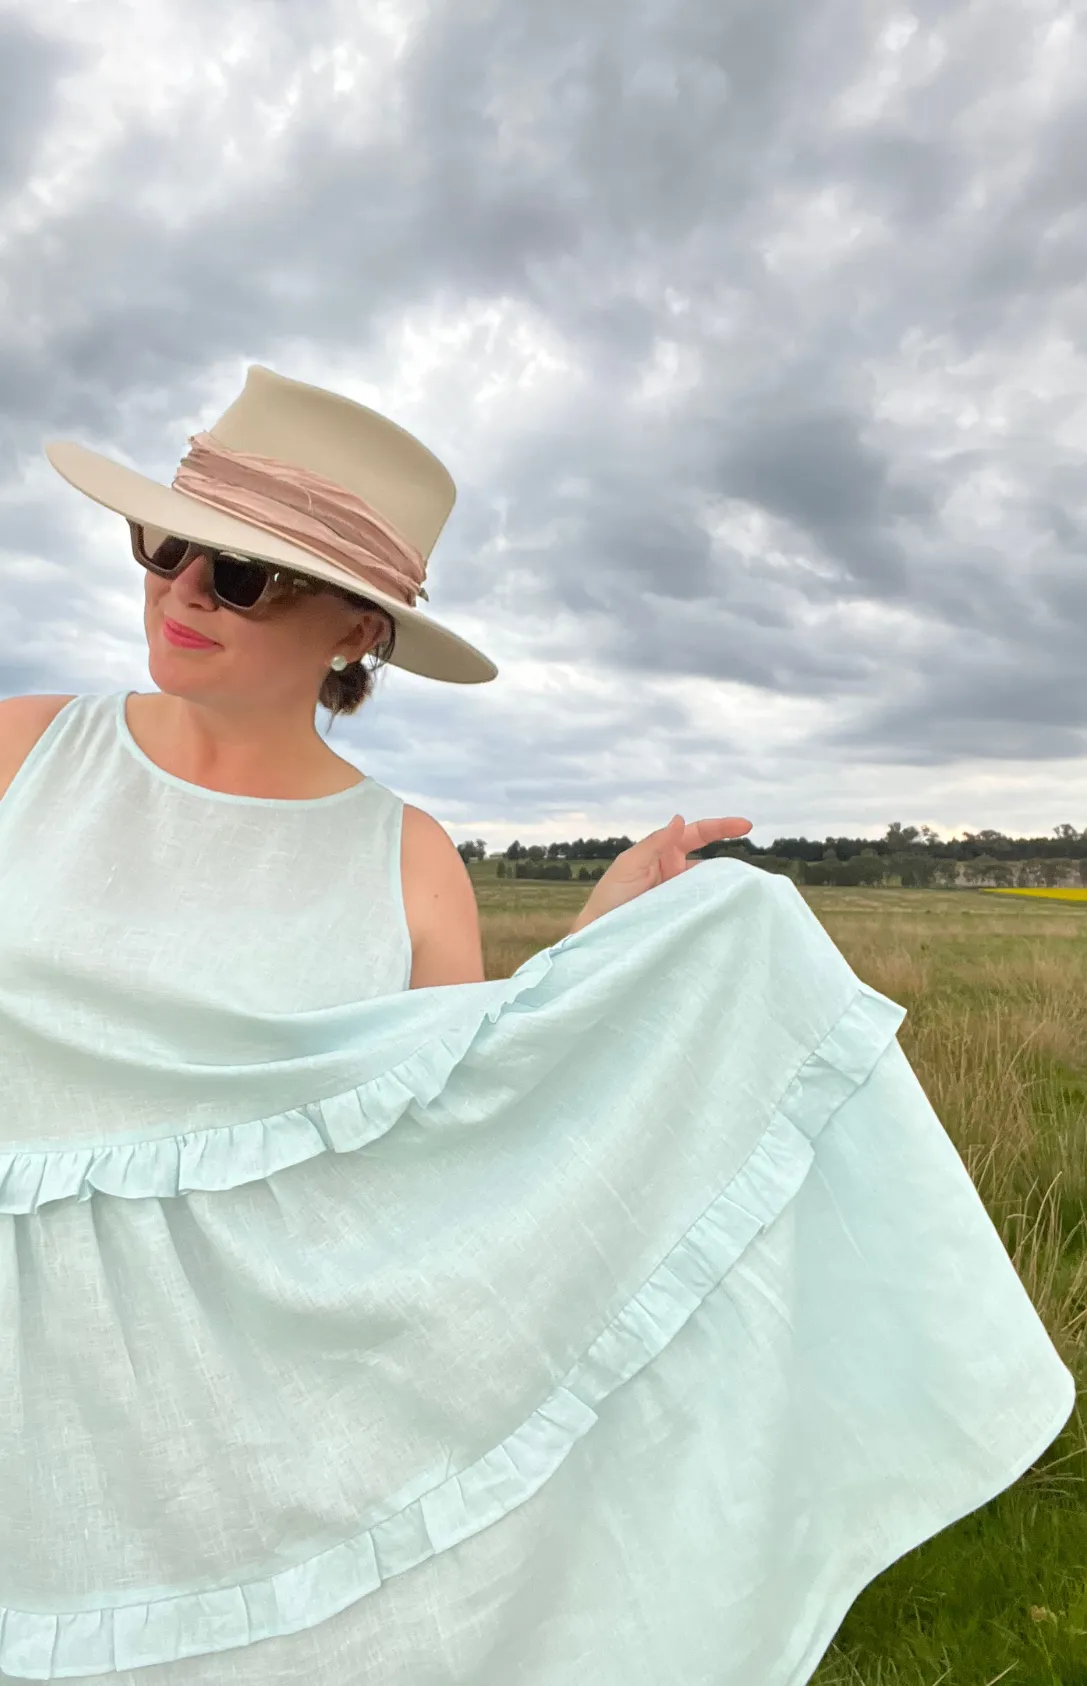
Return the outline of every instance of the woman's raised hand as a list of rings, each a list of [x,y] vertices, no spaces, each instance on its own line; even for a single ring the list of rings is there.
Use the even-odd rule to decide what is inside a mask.
[[[687,854],[712,842],[741,837],[751,830],[751,821],[738,817],[704,819],[688,823],[677,814],[665,827],[652,833],[618,856],[596,884],[581,912],[571,928],[572,932],[581,930],[595,919],[698,864],[687,860]]]

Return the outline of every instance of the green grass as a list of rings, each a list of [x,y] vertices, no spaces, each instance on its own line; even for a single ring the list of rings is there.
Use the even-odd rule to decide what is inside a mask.
[[[1087,925],[1082,908],[1053,899],[981,896],[977,891],[812,888],[802,893],[859,976],[909,1009],[899,1039],[967,1167],[1043,1321],[1082,1390],[1072,1420],[1038,1464],[1007,1492],[894,1564],[857,1598],[814,1678],[819,1686],[1087,1686]],[[585,884],[497,880],[492,868],[475,869],[488,976],[508,975],[522,960],[565,933],[590,890]]]

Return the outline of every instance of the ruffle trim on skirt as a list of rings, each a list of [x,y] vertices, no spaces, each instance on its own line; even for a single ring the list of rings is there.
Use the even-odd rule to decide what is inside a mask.
[[[901,1007],[862,985],[835,1025],[803,1062],[746,1162],[546,1400],[507,1438],[471,1465],[360,1534],[297,1565],[246,1584],[56,1614],[0,1609],[0,1670],[21,1678],[46,1680],[110,1672],[220,1652],[314,1627],[379,1588],[385,1581],[477,1534],[533,1497],[597,1420],[600,1403],[659,1355],[757,1237],[784,1211],[799,1190],[814,1158],[813,1142],[842,1104],[863,1084],[894,1037],[905,1015]],[[189,1188],[227,1188],[324,1151],[347,1151],[392,1127],[411,1099],[423,1101],[440,1090],[457,1057],[456,1049],[428,1050],[370,1085],[297,1113],[223,1133],[225,1139],[199,1148],[183,1137],[145,1156],[65,1156],[64,1174],[25,1183],[26,1211],[63,1191],[86,1199],[94,1188],[120,1194],[175,1194]],[[296,1127],[293,1155],[272,1139],[285,1123]],[[546,971],[528,962],[522,972],[522,990]]]
[[[496,985],[479,1015],[414,1051],[406,1060],[358,1086],[302,1107],[238,1124],[84,1146],[0,1151],[0,1215],[33,1214],[47,1204],[66,1199],[86,1201],[97,1192],[123,1198],[171,1197],[197,1192],[224,1191],[262,1179],[327,1152],[347,1153],[363,1147],[391,1130],[413,1103],[427,1105],[439,1096],[486,1020],[493,1021],[549,973],[558,944],[531,957],[502,986]]]

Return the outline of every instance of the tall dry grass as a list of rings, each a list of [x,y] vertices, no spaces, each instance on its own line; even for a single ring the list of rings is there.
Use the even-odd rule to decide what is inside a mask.
[[[984,903],[971,896],[918,894],[917,911],[881,910],[878,890],[863,909],[835,907],[832,892],[812,893],[813,908],[859,976],[909,1009],[899,1038],[941,1120],[962,1157],[1023,1280],[1064,1359],[1082,1377],[1087,1359],[1087,917],[1048,909],[1040,918],[1030,906]],[[1080,1448],[1087,1457],[1087,1424],[1081,1422]]]

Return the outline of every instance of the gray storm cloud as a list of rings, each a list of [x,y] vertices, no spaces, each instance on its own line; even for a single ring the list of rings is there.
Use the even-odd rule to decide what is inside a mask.
[[[439,793],[466,822],[504,790],[527,820],[598,802],[593,737],[631,724],[732,776],[737,706],[680,706],[668,685],[739,686],[799,708],[794,747],[808,762],[938,766],[1082,756],[1087,728],[1083,335],[1087,249],[1087,58],[1081,9],[1041,0],[860,5],[859,0],[705,0],[432,6],[410,12],[382,75],[364,82],[372,47],[354,4],[253,0],[181,9],[162,0],[133,12],[121,58],[104,41],[118,14],[102,0],[73,9],[26,0],[0,22],[0,193],[5,197],[0,325],[0,539],[14,614],[0,634],[0,688],[9,691],[95,683],[95,636],[108,609],[86,573],[61,614],[55,565],[107,541],[35,467],[44,436],[75,435],[168,479],[192,422],[209,419],[210,387],[257,359],[295,374],[301,349],[328,377],[369,380],[408,320],[502,317],[498,346],[475,337],[423,381],[418,429],[454,468],[461,499],[434,562],[434,612],[468,616],[511,679],[560,661],[593,677],[593,692],[451,698],[390,674],[388,695],[347,738],[371,744],[390,782]],[[563,371],[487,409],[491,364],[517,363],[519,332],[544,341]],[[674,797],[666,775],[624,766],[606,795],[627,814]],[[102,575],[116,591],[128,577],[121,541]],[[64,636],[27,641],[35,605]],[[189,37],[192,72],[178,74],[176,40]],[[50,158],[54,187],[33,186]]]

